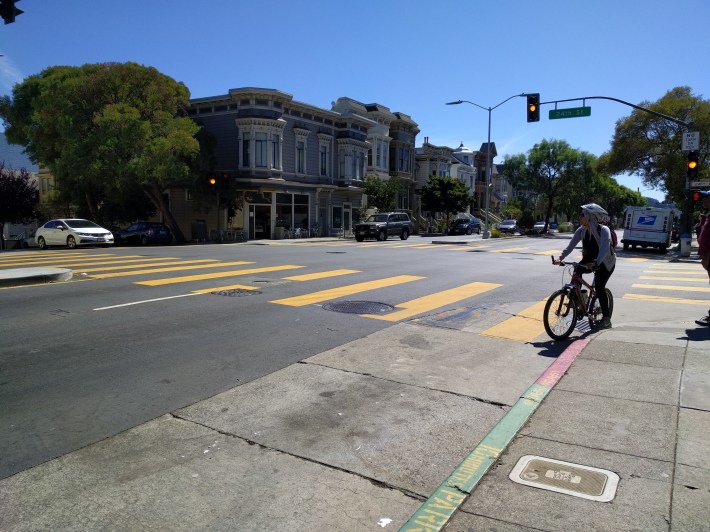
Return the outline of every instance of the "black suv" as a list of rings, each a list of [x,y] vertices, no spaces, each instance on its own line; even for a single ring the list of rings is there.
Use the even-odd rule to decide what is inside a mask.
[[[164,224],[156,222],[135,222],[125,229],[114,233],[115,244],[137,244],[144,245],[154,243],[170,244],[172,241],[172,235],[169,227]]]
[[[471,217],[469,218],[458,218],[453,221],[449,229],[449,235],[463,234],[470,235],[474,233],[481,234],[481,220],[475,217]]]
[[[412,232],[412,223],[409,217],[406,213],[394,213],[380,213],[372,215],[364,222],[359,223],[355,225],[355,237],[358,242],[362,242],[366,238],[375,238],[380,241],[386,240],[390,236],[399,236],[402,240],[406,240]]]

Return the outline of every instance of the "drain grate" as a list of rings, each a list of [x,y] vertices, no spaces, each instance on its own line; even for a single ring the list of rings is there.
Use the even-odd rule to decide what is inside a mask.
[[[227,290],[222,290],[210,292],[210,294],[229,297],[240,297],[244,296],[251,295],[261,294],[261,292],[256,290],[236,289],[225,289]]]
[[[380,314],[392,311],[394,307],[390,305],[378,302],[364,301],[340,301],[342,302],[327,303],[323,305],[323,308],[327,310],[344,313],[359,314]]]
[[[508,477],[517,483],[600,502],[609,502],[614,498],[619,479],[618,475],[612,471],[531,455],[522,456]]]

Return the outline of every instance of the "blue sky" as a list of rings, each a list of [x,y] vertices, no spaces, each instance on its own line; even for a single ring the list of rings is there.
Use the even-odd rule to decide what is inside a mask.
[[[470,105],[446,106],[445,102],[462,99],[492,108],[513,94],[539,92],[543,102],[588,96],[610,96],[637,104],[658,99],[675,86],[686,85],[705,99],[710,79],[708,60],[710,7],[709,0],[596,0],[592,2],[569,0],[426,1],[406,0],[272,0],[268,2],[225,0],[124,0],[117,2],[90,0],[23,0],[16,5],[25,12],[12,24],[0,27],[0,94],[10,94],[13,85],[49,66],[115,61],[132,61],[154,67],[186,85],[194,98],[225,94],[231,88],[250,86],[273,88],[292,94],[296,100],[329,109],[332,101],[343,95],[365,103],[378,103],[411,116],[419,125],[418,146],[426,136],[432,144],[456,147],[462,142],[474,150],[487,140],[488,112]],[[525,98],[514,98],[492,111],[491,140],[496,143],[500,163],[506,154],[524,153],[543,138],[564,140],[574,147],[599,156],[608,149],[616,121],[630,115],[631,108],[611,101],[589,100],[591,117],[548,121],[549,106],[543,106],[540,123],[526,123]],[[646,190],[638,178],[619,175],[618,182],[661,200],[661,192]]]

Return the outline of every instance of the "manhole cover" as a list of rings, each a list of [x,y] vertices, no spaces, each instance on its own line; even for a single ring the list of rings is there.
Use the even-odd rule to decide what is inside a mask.
[[[261,292],[256,290],[236,289],[225,289],[227,290],[222,290],[210,292],[210,294],[222,296],[233,297],[240,297],[248,295],[252,295],[261,294]]]
[[[327,303],[323,305],[324,309],[342,313],[363,314],[379,314],[392,311],[394,307],[390,305],[378,302],[362,301],[340,301],[342,302]]]
[[[600,502],[609,502],[614,498],[620,477],[614,472],[597,468],[531,455],[527,455],[520,458],[508,477],[517,483]]]

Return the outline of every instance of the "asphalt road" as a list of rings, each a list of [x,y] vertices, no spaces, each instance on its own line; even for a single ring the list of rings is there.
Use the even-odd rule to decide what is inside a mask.
[[[563,248],[566,240],[525,238],[483,241],[467,236],[468,246],[455,245],[463,238],[449,237],[435,240],[448,241],[448,245],[431,244],[431,239],[412,238],[406,242],[280,242],[194,246],[34,251],[0,254],[0,267],[49,265],[73,268],[76,278],[71,282],[0,290],[0,320],[2,327],[0,357],[0,479],[290,365],[408,319],[465,308],[502,310],[541,300],[562,284],[561,269],[551,267],[548,255]],[[323,305],[334,301],[363,301],[396,307],[390,321],[328,310]],[[631,259],[625,268],[618,268],[609,287],[614,291],[630,285],[643,267]],[[665,263],[666,257],[648,252],[639,260]]]

